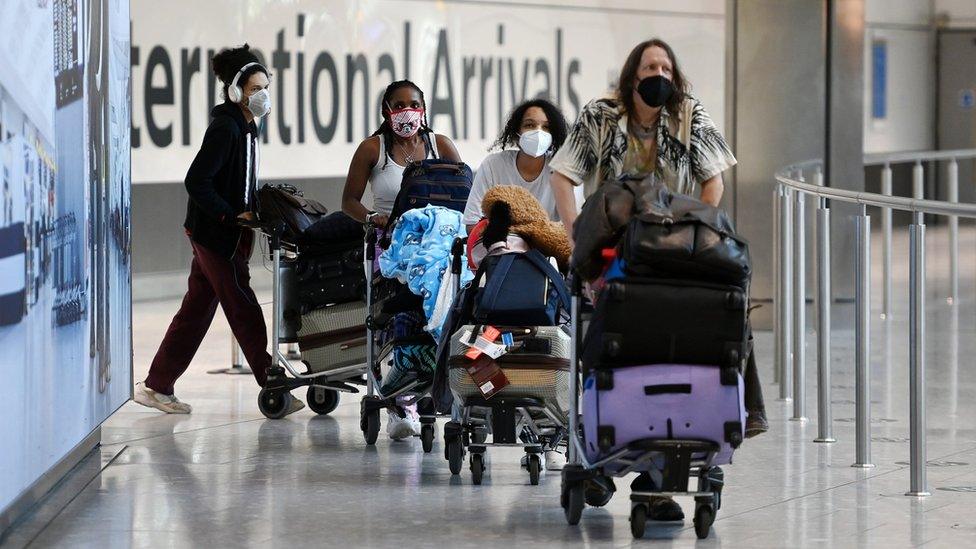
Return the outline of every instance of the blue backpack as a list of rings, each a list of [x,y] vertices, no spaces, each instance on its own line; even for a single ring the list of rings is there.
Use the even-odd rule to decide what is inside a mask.
[[[555,326],[562,323],[562,313],[570,310],[570,297],[562,276],[537,249],[522,253],[513,253],[485,257],[471,285],[471,303],[468,308],[473,323],[503,326]],[[478,287],[485,276],[487,280],[483,288]]]
[[[472,169],[462,162],[455,162],[439,159],[429,159],[412,163],[405,169],[400,188],[390,215],[388,227],[392,228],[400,216],[407,211],[432,205],[445,207],[463,213],[472,185]],[[391,234],[393,230],[386,230],[385,235]]]

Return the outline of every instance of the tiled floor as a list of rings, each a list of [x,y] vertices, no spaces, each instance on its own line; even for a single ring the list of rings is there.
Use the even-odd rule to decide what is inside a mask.
[[[944,303],[944,258],[932,236],[928,352],[928,444],[930,497],[921,500],[903,496],[908,487],[908,380],[904,269],[896,271],[897,310],[889,325],[875,319],[873,338],[873,469],[853,469],[853,335],[847,331],[835,332],[833,389],[835,445],[816,444],[815,338],[808,337],[808,423],[789,421],[790,404],[776,400],[778,389],[772,382],[771,333],[757,334],[772,431],[745,444],[727,470],[723,506],[709,540],[697,541],[690,522],[648,528],[647,539],[634,543],[628,524],[629,503],[624,490],[604,509],[587,509],[578,528],[566,525],[558,500],[559,474],[544,475],[540,486],[528,486],[527,475],[518,468],[518,452],[492,450],[490,476],[484,486],[472,486],[467,470],[452,479],[437,440],[433,454],[422,455],[419,440],[393,443],[382,436],[375,448],[365,447],[358,426],[357,400],[346,397],[332,417],[316,417],[307,410],[281,421],[265,421],[255,407],[257,389],[252,378],[206,375],[205,370],[227,364],[230,337],[223,321],[216,325],[187,376],[177,386],[179,396],[196,407],[191,416],[166,416],[129,403],[103,426],[103,441],[108,455],[122,451],[33,541],[31,547],[268,547],[508,547],[612,546],[664,544],[679,547],[851,547],[976,547],[976,314],[970,253],[963,262],[965,300],[955,310]],[[136,378],[143,376],[176,302],[137,303],[134,322]],[[967,238],[963,249],[972,250],[975,243]]]

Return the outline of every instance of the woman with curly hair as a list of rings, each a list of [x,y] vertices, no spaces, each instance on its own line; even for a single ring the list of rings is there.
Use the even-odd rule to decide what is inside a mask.
[[[491,148],[499,150],[485,158],[477,171],[464,212],[463,221],[469,229],[480,221],[484,215],[481,209],[482,200],[489,189],[499,185],[517,185],[525,188],[537,198],[552,219],[558,219],[555,200],[550,183],[549,161],[565,140],[568,132],[568,124],[557,106],[544,99],[534,99],[521,104],[514,109],[499,137]]]

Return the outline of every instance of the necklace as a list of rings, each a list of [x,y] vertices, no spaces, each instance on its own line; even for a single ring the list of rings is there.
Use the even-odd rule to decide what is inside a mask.
[[[630,122],[630,132],[636,137],[641,140],[647,140],[656,137],[656,126],[654,125],[646,128],[635,122]]]
[[[417,153],[418,143],[415,142],[412,148],[409,152],[404,144],[398,143],[403,151],[404,155],[404,159],[406,164],[412,164],[415,160],[415,156]]]

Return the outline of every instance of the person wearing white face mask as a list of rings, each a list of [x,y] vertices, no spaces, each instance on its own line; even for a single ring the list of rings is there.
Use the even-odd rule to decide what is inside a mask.
[[[136,385],[133,398],[137,403],[169,413],[188,414],[192,408],[174,396],[174,384],[187,368],[208,330],[219,303],[259,385],[265,385],[271,358],[267,350],[267,331],[261,307],[249,285],[249,260],[253,243],[253,232],[239,223],[256,221],[259,158],[257,120],[270,113],[269,73],[246,44],[238,48],[223,50],[212,59],[213,71],[222,82],[225,101],[215,107],[201,146],[186,175],[185,184],[189,197],[184,227],[192,245],[193,254],[187,292],[152,362],[147,378]],[[293,413],[305,405],[294,398],[288,413]]]
[[[537,198],[552,220],[558,220],[556,205],[550,183],[550,170],[548,166],[550,158],[562,145],[568,133],[568,124],[557,106],[544,99],[535,99],[521,104],[513,110],[500,136],[493,145],[491,149],[502,149],[486,157],[477,170],[463,216],[463,221],[469,230],[482,219],[481,203],[485,194],[490,188],[500,185],[516,185],[524,187]],[[511,150],[505,147],[519,147]]]

